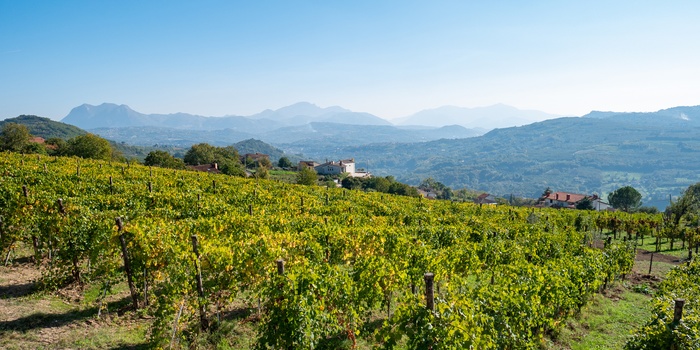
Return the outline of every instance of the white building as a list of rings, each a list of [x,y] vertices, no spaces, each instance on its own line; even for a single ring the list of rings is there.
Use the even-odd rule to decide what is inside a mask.
[[[319,175],[339,175],[343,173],[347,173],[351,175],[355,173],[355,164],[354,159],[348,159],[346,160],[341,160],[337,162],[332,161],[321,164],[314,167],[314,168]]]

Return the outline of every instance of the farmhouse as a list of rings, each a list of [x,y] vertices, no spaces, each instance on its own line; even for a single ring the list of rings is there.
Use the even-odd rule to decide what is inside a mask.
[[[492,195],[488,193],[483,193],[476,198],[474,199],[474,203],[479,204],[494,205],[498,204],[496,198]]]
[[[339,175],[343,173],[348,173],[351,177],[355,172],[355,164],[354,159],[348,159],[346,160],[341,160],[337,162],[332,161],[328,162],[318,165],[314,168],[319,175]]]
[[[298,164],[298,170],[301,170],[305,168],[316,169],[314,168],[320,164],[314,161],[300,161]]]
[[[596,195],[589,196],[581,194],[562,192],[552,192],[540,198],[538,205],[542,207],[565,208],[576,208],[576,204],[585,198],[588,198],[591,202],[594,209],[598,211],[613,209],[611,206]]]
[[[217,174],[221,173],[221,172],[218,167],[218,163],[212,163],[208,164],[205,164],[193,166],[187,166],[188,169],[196,171],[208,172]]]

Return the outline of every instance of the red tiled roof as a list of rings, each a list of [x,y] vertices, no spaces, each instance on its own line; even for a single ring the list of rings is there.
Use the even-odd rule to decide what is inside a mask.
[[[221,171],[217,168],[219,167],[215,167],[211,164],[203,164],[205,165],[189,166],[188,165],[188,169],[198,171],[214,173],[221,173]]]
[[[555,201],[565,202],[570,203],[576,203],[586,197],[586,196],[587,195],[564,192],[554,192],[547,195],[549,196],[544,197],[545,200],[548,199]]]

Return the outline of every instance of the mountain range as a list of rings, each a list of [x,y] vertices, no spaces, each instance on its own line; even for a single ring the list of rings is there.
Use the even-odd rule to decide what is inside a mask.
[[[269,142],[288,143],[313,141],[338,145],[353,145],[377,142],[406,142],[427,141],[445,138],[463,138],[477,136],[483,133],[483,129],[468,129],[460,125],[434,126],[398,126],[371,114],[355,112],[337,106],[322,108],[308,102],[301,102],[275,110],[267,110],[247,117],[241,116],[207,117],[183,113],[167,114],[145,114],[135,111],[127,106],[107,103],[96,106],[85,104],[74,108],[62,121],[85,129],[112,140],[138,145],[170,145],[186,147],[204,140],[214,145],[227,145],[247,139],[254,138]]]
[[[502,104],[485,107],[470,108],[447,106],[422,111],[406,117],[395,119],[393,123],[372,114],[353,111],[337,106],[323,108],[307,102],[300,102],[275,110],[266,110],[250,116],[237,116],[209,117],[184,113],[164,114],[145,114],[135,111],[126,105],[104,103],[97,106],[86,104],[73,108],[61,121],[86,129],[122,127],[139,127],[144,126],[204,130],[218,130],[229,129],[241,132],[254,133],[266,132],[284,127],[306,125],[310,123],[332,123],[357,125],[394,126],[419,126],[424,129],[455,125],[483,132],[495,128],[518,126],[559,116],[538,111],[522,110]]]
[[[525,125],[535,122],[561,117],[561,116],[533,110],[521,110],[514,107],[502,104],[497,104],[492,106],[484,107],[469,108],[452,106],[445,106],[433,109],[428,109],[406,117],[395,119],[393,122],[399,125],[419,125],[430,126],[459,125],[469,128],[473,128],[489,130],[491,129]]]

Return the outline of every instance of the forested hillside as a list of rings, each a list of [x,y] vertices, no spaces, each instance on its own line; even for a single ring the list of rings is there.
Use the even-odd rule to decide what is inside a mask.
[[[415,184],[426,178],[431,177],[453,188],[474,188],[501,195],[515,194],[527,197],[538,197],[546,187],[578,193],[597,193],[605,197],[616,188],[631,185],[643,193],[645,205],[654,205],[663,209],[668,203],[669,195],[678,196],[683,189],[700,180],[700,128],[689,125],[685,127],[663,126],[663,120],[651,125],[612,118],[561,118],[519,127],[494,130],[483,136],[465,139],[443,140],[420,143],[384,143],[346,147],[323,147],[305,146],[304,153],[312,157],[324,155],[333,158],[353,156],[360,165],[379,175],[392,174],[402,181]],[[296,151],[296,145],[288,145],[281,148]]]

